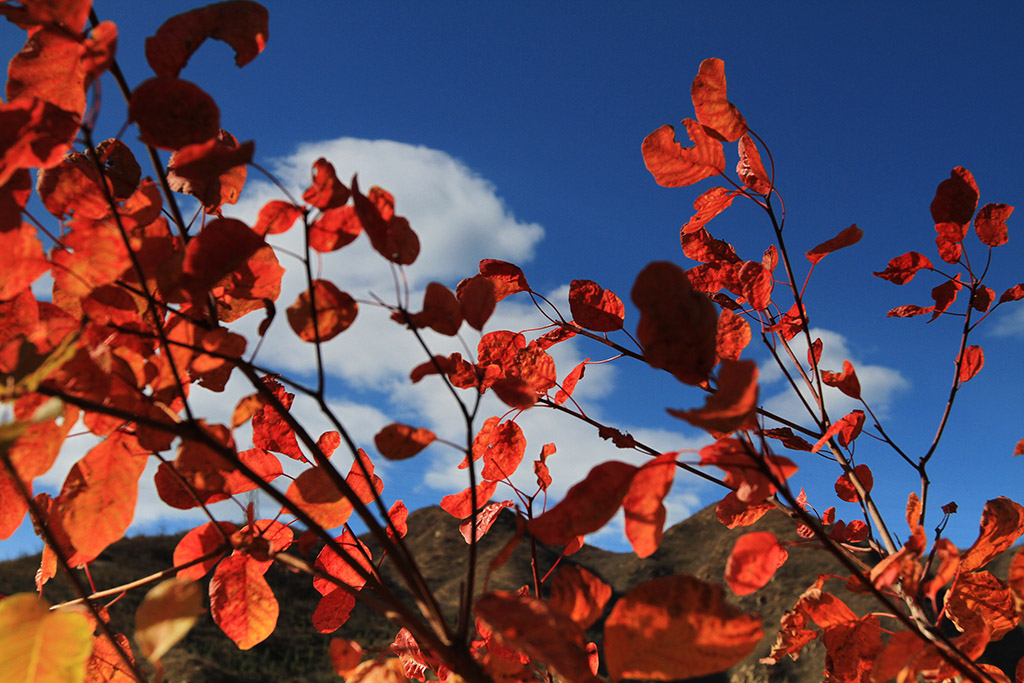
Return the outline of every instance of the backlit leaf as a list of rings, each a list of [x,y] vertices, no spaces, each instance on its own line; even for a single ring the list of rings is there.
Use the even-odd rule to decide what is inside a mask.
[[[356,641],[339,638],[332,638],[329,644],[329,656],[332,666],[337,674],[343,677],[348,678],[349,673],[358,665],[364,654],[363,648]]]
[[[401,460],[413,457],[433,442],[436,437],[432,431],[424,428],[415,428],[408,425],[393,423],[385,427],[373,438],[378,451],[386,458],[390,460]]]
[[[173,562],[174,566],[180,566],[210,553],[226,543],[225,536],[229,539],[238,528],[231,522],[216,522],[223,533],[219,532],[212,522],[208,522],[191,530],[178,542],[173,554]],[[216,556],[177,572],[178,577],[199,580],[216,565],[222,556]],[[228,552],[225,548],[224,555]]]
[[[735,197],[741,193],[736,190],[727,190],[721,187],[713,187],[698,196],[693,205],[696,212],[681,229],[681,234],[689,234],[700,230],[712,219],[731,205]]]
[[[763,636],[760,616],[744,613],[725,603],[723,590],[718,586],[704,582],[692,576],[679,575],[657,578],[632,588],[614,606],[605,624],[604,648],[609,675],[613,683],[624,679],[671,680],[701,676],[724,671],[749,655]]]
[[[613,593],[611,587],[587,569],[573,565],[563,564],[555,574],[550,585],[549,604],[552,610],[565,614],[585,630],[600,618],[604,608]]]
[[[455,294],[442,284],[435,282],[429,282],[426,288],[424,296],[423,310],[419,313],[410,316],[413,324],[417,327],[428,327],[441,334],[448,336],[453,336],[457,334],[463,320],[461,305]],[[400,323],[402,318],[396,318]]]
[[[562,382],[560,388],[555,397],[555,402],[558,406],[564,404],[571,396],[579,380],[583,378],[587,362],[591,359],[587,358],[573,369],[565,378]]]
[[[835,484],[835,491],[840,499],[847,502],[855,502],[860,498],[854,486],[848,473],[843,473],[837,480]],[[873,486],[873,476],[868,466],[862,464],[856,466],[853,473],[864,489],[866,493],[870,493]]]
[[[508,500],[500,502],[490,503],[477,513],[475,520],[472,518],[465,520],[459,525],[459,530],[467,544],[472,542],[475,521],[475,535],[476,539],[482,538],[490,529],[502,511],[513,506],[513,502]]]
[[[706,381],[716,361],[717,315],[713,304],[702,294],[693,289],[684,271],[674,264],[662,261],[649,264],[638,275],[630,296],[641,314],[637,327],[637,337],[644,350],[645,360],[653,367],[666,370],[682,382],[693,385]]]
[[[85,47],[77,37],[55,26],[44,26],[30,33],[24,47],[9,61],[6,88],[6,99],[12,102],[20,97],[35,98],[52,104],[61,109],[80,116],[85,112],[87,69],[84,61]]]
[[[683,119],[683,124],[695,146],[683,147],[675,138],[675,128],[670,125],[664,125],[646,137],[642,145],[642,153],[645,165],[658,184],[667,187],[680,187],[690,185],[709,177],[723,173],[725,166],[724,152],[720,141],[709,136],[701,124],[691,119]]]
[[[738,430],[756,427],[756,410],[758,403],[758,373],[756,361],[744,360],[735,361],[723,359],[719,373],[717,390],[708,396],[704,407],[698,409],[684,410],[667,409],[670,414],[698,427],[717,434],[728,434]]]
[[[461,520],[470,517],[472,510],[472,496],[473,488],[468,487],[457,494],[451,494],[443,497],[440,502],[441,508],[456,518]],[[475,487],[476,495],[476,502],[479,509],[486,505],[495,492],[498,481],[482,481]]]
[[[353,510],[353,505],[349,500],[343,497],[340,490],[324,469],[320,467],[312,467],[299,474],[288,487],[287,496],[317,523],[327,529],[338,527],[347,522]]]
[[[991,247],[995,247],[1007,243],[1008,239],[1006,221],[1013,212],[1014,207],[1008,205],[988,203],[979,210],[974,220],[974,226],[980,240],[985,244]]]
[[[769,582],[777,570],[788,558],[788,553],[779,543],[775,535],[769,532],[753,532],[742,535],[736,542],[728,558],[725,570],[725,579],[734,594],[741,596],[750,594],[758,590]]]
[[[313,295],[306,289],[287,310],[287,317],[290,325],[299,337],[307,342],[328,341],[350,327],[358,314],[358,303],[348,294],[341,291],[330,280],[313,280]],[[314,324],[313,308],[314,304],[316,308],[316,320]]]
[[[861,389],[860,384],[853,366],[848,360],[844,360],[842,373],[837,373],[822,371],[821,376],[822,382],[827,385],[838,388],[843,393],[852,398],[859,400],[861,397]]]
[[[832,423],[820,439],[812,446],[812,452],[818,452],[831,438],[836,437],[839,445],[845,447],[859,436],[863,426],[865,418],[864,410],[855,410],[838,420]]]
[[[312,184],[303,194],[303,199],[309,204],[322,210],[334,209],[343,205],[348,201],[351,193],[338,179],[333,165],[324,158],[319,158],[314,162]]]
[[[472,446],[474,461],[483,458],[484,466],[480,475],[483,479],[498,481],[508,478],[516,471],[525,454],[526,440],[520,427],[513,421],[497,422],[498,418],[489,418],[474,438]]]
[[[594,532],[603,527],[616,513],[628,491],[633,477],[638,468],[633,465],[616,461],[608,461],[594,467],[583,480],[571,487],[561,502],[529,522],[528,529],[538,540],[549,545],[565,545],[579,536]]]
[[[625,533],[636,555],[642,558],[651,556],[659,547],[662,537],[667,512],[663,501],[671,489],[676,469],[676,459],[679,453],[669,452],[660,455],[640,467],[635,473],[623,502]]]
[[[598,332],[612,332],[622,328],[624,316],[624,306],[619,297],[609,290],[603,288],[595,282],[588,280],[574,280],[570,283],[569,296],[569,303],[574,322],[587,329]]]
[[[958,377],[959,382],[966,382],[973,378],[984,366],[984,353],[982,348],[976,345],[972,345],[965,348]]]
[[[48,604],[30,593],[18,593],[0,600],[0,631],[5,635],[0,640],[0,659],[3,663],[3,677],[9,681],[49,683],[79,683],[85,680],[86,664],[93,646],[92,629],[84,613],[51,611]]]
[[[990,630],[992,640],[999,640],[1007,633],[1017,627],[1019,620],[1014,603],[1011,590],[1000,580],[988,571],[973,571],[960,573],[944,601],[947,616],[962,633],[974,629],[974,622],[979,619],[983,620]]]
[[[922,254],[915,252],[908,252],[900,256],[891,259],[886,269],[880,272],[873,272],[874,276],[882,278],[899,285],[905,284],[913,279],[917,272],[922,269],[933,269],[931,262]]]
[[[579,626],[563,613],[552,610],[548,603],[534,598],[500,591],[487,594],[478,599],[474,608],[476,613],[500,638],[504,644],[546,664],[564,680],[578,682],[596,682],[600,680],[591,671],[582,631]]]
[[[255,147],[252,141],[239,144],[233,135],[221,129],[217,136],[207,141],[183,147],[172,154],[168,164],[168,183],[172,190],[196,197],[204,206],[207,213],[219,215],[221,206],[225,204],[235,204],[238,200],[247,176],[246,164],[251,162]]]
[[[746,122],[735,106],[727,100],[727,91],[723,60],[715,58],[703,60],[691,87],[691,95],[698,121],[707,129],[709,134],[721,140],[731,142],[738,140],[748,129]]]
[[[462,281],[457,285],[456,295],[460,302],[463,315],[467,323],[476,330],[481,331],[484,325],[493,313],[496,303],[496,288],[494,282],[480,274]]]
[[[485,259],[480,261],[478,265],[479,273],[494,284],[495,301],[499,302],[506,297],[519,292],[531,290],[522,270],[514,264],[496,259]]]
[[[943,283],[933,288],[931,294],[935,303],[930,321],[934,320],[951,306],[955,301],[959,292],[964,287],[959,281],[960,274],[958,272],[954,278]]]
[[[260,209],[256,225],[252,228],[258,235],[277,234],[282,233],[288,230],[302,214],[302,208],[282,200],[270,200]]]
[[[229,218],[219,218],[210,222],[195,236],[189,242],[185,249],[182,266],[184,286],[192,293],[193,300],[203,297],[215,285],[219,283],[227,276],[243,268],[246,261],[266,245],[264,238],[256,233],[247,225],[241,221]]]
[[[129,104],[129,118],[138,125],[142,141],[155,147],[173,151],[187,146],[205,142],[216,137],[220,128],[220,112],[212,97],[192,82],[172,77],[158,77],[145,80],[133,90]]]
[[[320,633],[332,633],[342,626],[347,622],[356,603],[354,596],[341,589],[337,589],[323,596],[319,601],[312,616],[313,627]]]
[[[36,228],[28,223],[21,223],[18,228],[0,232],[0,300],[10,300],[29,287],[35,280],[48,271],[50,267],[44,256],[41,242],[38,238]]]
[[[1024,533],[1024,507],[1006,497],[999,497],[986,502],[981,519],[979,536],[972,546],[961,555],[961,572],[970,572],[985,566],[989,561],[1008,548]]]
[[[774,480],[785,481],[799,469],[787,458],[780,456],[764,455],[751,450],[747,444],[735,438],[723,438],[700,450],[701,466],[716,466],[725,472],[725,482],[737,496],[738,500],[746,504],[757,504],[766,500],[777,489],[765,472],[770,471]]]
[[[363,574],[373,574],[372,555],[366,545],[356,538],[350,531],[347,530],[335,539],[344,552],[344,555],[338,553],[332,548],[326,545],[320,552],[315,563],[317,568],[352,588],[358,590],[365,586],[366,580],[355,567],[361,568]],[[340,590],[334,581],[319,576],[313,578],[313,587],[324,596]]]
[[[738,147],[740,160],[735,171],[745,186],[757,193],[767,195],[772,187],[771,180],[764,168],[759,152],[753,140],[747,133],[740,137]]]
[[[930,313],[934,311],[934,307],[923,307],[915,305],[903,305],[893,308],[887,312],[887,317],[911,317]]]
[[[69,149],[79,128],[78,118],[74,113],[63,110],[51,103],[28,97],[23,97],[0,105],[0,185],[7,184],[20,169],[54,166],[59,163]]]
[[[258,3],[245,0],[229,0],[194,9],[172,17],[164,22],[153,36],[146,38],[145,51],[147,62],[158,76],[176,77],[188,62],[191,56],[207,38],[223,41],[234,49],[236,65],[240,67],[250,62],[264,49],[268,36],[268,11]]]
[[[863,235],[863,231],[855,225],[851,226],[841,231],[839,234],[808,251],[806,255],[808,259],[811,263],[815,264],[829,254],[840,249],[850,246],[859,242]]]
[[[136,611],[135,618],[135,640],[139,647],[141,654],[153,662],[157,661],[187,634],[203,612],[202,588],[195,581],[178,576],[161,582],[151,589],[145,596]]]
[[[209,584],[211,616],[224,633],[242,650],[247,650],[266,639],[276,627],[280,607],[258,565],[243,555],[233,555],[224,559],[216,568]]]
[[[941,223],[950,222],[965,226],[969,223],[977,206],[979,193],[977,185],[972,175],[967,169],[957,166],[951,172],[950,177],[940,183],[930,207],[931,213],[935,223]]]

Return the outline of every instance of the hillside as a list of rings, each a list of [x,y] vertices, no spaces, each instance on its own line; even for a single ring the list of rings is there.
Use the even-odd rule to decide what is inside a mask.
[[[274,566],[267,577],[283,609],[276,631],[266,642],[241,653],[208,618],[202,619],[183,642],[165,658],[169,681],[195,683],[282,681],[338,681],[327,660],[327,644],[333,635],[357,639],[365,646],[387,648],[398,628],[359,604],[348,623],[336,635],[316,634],[309,621],[319,596],[308,580]],[[568,559],[595,572],[613,587],[616,597],[636,583],[660,576],[686,573],[710,581],[721,582],[727,556],[736,537],[749,530],[768,530],[782,539],[796,540],[792,522],[781,513],[768,515],[752,528],[730,531],[717,522],[711,507],[667,530],[659,551],[644,561],[628,553],[615,553],[588,546]],[[768,667],[757,662],[769,649],[780,618],[818,574],[843,573],[833,557],[807,546],[790,547],[790,558],[768,585],[750,596],[732,599],[740,608],[763,613],[769,635],[749,658],[726,673],[698,680],[736,683],[819,681],[825,654],[817,641],[810,643],[799,660]],[[466,545],[449,515],[436,506],[411,513],[406,541],[444,609],[454,620],[460,583],[463,579]],[[130,537],[110,547],[92,566],[92,575],[98,589],[114,586],[169,567],[178,536]],[[489,577],[489,588],[513,590],[531,582],[528,544],[521,544],[508,562]],[[37,556],[0,563],[0,594],[33,590],[33,577],[39,561]],[[1024,647],[1024,629],[1019,628],[991,647],[985,658],[1011,673]],[[481,543],[480,566],[485,568],[514,533],[514,517],[505,511]],[[130,593],[109,608],[116,629],[130,634],[132,616],[143,592]],[[870,597],[843,592],[840,581],[832,580],[825,587],[841,596],[858,614],[874,608]],[[55,602],[71,598],[70,589],[58,579],[46,586],[45,597]],[[990,570],[1005,579],[1012,550],[993,562]],[[558,557],[556,552],[540,546],[538,553],[542,573]],[[599,641],[602,625],[599,621],[588,635]],[[385,579],[395,579],[389,566],[384,564]]]

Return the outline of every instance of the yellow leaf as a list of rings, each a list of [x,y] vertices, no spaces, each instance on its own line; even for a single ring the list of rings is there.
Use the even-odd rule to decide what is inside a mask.
[[[18,593],[0,601],[0,663],[0,683],[78,683],[85,680],[86,667],[92,648],[91,629],[84,614],[69,612],[51,612],[46,602],[29,593]]]
[[[153,662],[157,661],[187,634],[203,611],[202,602],[202,590],[194,580],[176,577],[162,582],[149,591],[137,609],[135,621],[135,640],[139,647],[141,653]]]

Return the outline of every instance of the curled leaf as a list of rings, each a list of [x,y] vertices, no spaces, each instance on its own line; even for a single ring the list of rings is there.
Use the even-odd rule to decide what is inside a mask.
[[[724,141],[732,142],[738,140],[748,129],[745,120],[736,107],[727,100],[727,91],[723,60],[716,58],[711,58],[703,60],[691,87],[691,95],[698,120],[712,136]]]
[[[682,187],[696,183],[706,178],[723,173],[725,166],[725,158],[721,142],[709,136],[702,125],[691,119],[683,119],[683,124],[695,146],[683,147],[675,138],[675,130],[673,126],[665,125],[653,132],[644,139],[641,149],[645,164],[657,183],[665,187]]]

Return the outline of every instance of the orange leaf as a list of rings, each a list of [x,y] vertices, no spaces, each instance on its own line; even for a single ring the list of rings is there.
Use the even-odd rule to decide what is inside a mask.
[[[587,358],[573,369],[565,378],[562,382],[560,390],[556,393],[555,402],[558,406],[564,404],[572,395],[579,380],[583,378],[586,366],[590,358]]]
[[[865,418],[864,410],[855,410],[838,420],[832,423],[820,439],[813,446],[811,452],[817,453],[831,438],[836,437],[840,446],[845,447],[859,436],[863,426]]]
[[[329,656],[332,666],[337,674],[347,679],[350,672],[358,666],[363,656],[364,650],[356,641],[339,638],[332,638],[329,644]]]
[[[649,264],[638,275],[630,296],[641,313],[637,328],[637,337],[643,348],[646,361],[653,367],[666,370],[682,382],[693,385],[699,384],[707,380],[716,361],[717,315],[713,304],[702,294],[693,289],[684,271],[674,264],[662,261]]]
[[[347,530],[335,539],[346,554],[342,556],[326,545],[317,556],[316,567],[354,589],[359,590],[365,585],[366,580],[355,567],[361,568],[363,574],[372,574],[374,568],[370,549]],[[323,596],[341,590],[335,582],[323,577],[314,577],[313,586]]]
[[[413,457],[435,440],[435,434],[430,430],[423,428],[414,428],[405,424],[394,423],[385,427],[373,438],[378,451],[386,458],[390,460],[401,460]]]
[[[972,175],[967,169],[957,166],[951,172],[950,177],[939,184],[934,198],[930,206],[931,213],[935,223],[954,223],[965,227],[970,221],[976,208],[979,194],[977,185]]]
[[[779,567],[783,565],[788,558],[788,553],[779,543],[776,537],[771,532],[753,532],[742,535],[736,542],[728,558],[725,570],[725,580],[737,596],[747,595],[758,590],[770,581]]]
[[[185,249],[182,267],[183,283],[191,293],[194,301],[204,297],[213,286],[219,283],[227,276],[245,267],[246,261],[266,245],[264,238],[256,233],[244,223],[236,219],[219,218],[210,222],[196,235],[189,242]]]
[[[286,495],[318,524],[327,529],[338,527],[347,522],[353,510],[353,505],[348,499],[344,498],[332,479],[322,467],[312,467],[299,474],[289,486]]]
[[[843,230],[836,236],[818,245],[807,252],[806,256],[811,263],[815,264],[829,254],[840,249],[850,246],[859,242],[863,235],[863,231],[855,225],[851,226]]]
[[[85,112],[86,96],[87,66],[83,58],[86,48],[78,37],[55,26],[44,26],[31,32],[25,45],[9,62],[6,95],[9,102],[21,97],[34,98],[47,102],[80,117]]]
[[[268,36],[269,15],[266,9],[258,3],[245,0],[234,0],[213,4],[176,15],[165,21],[153,36],[147,38],[145,44],[146,60],[158,76],[176,77],[188,62],[191,56],[207,38],[223,41],[234,49],[236,65],[240,67],[250,62],[264,49]]]
[[[473,517],[462,522],[459,527],[460,532],[467,544],[472,543],[474,532],[476,539],[480,539],[487,533],[494,523],[503,509],[513,507],[513,501],[503,501],[489,504],[479,511],[475,517],[475,525]]]
[[[834,486],[838,497],[842,500],[848,502],[857,502],[859,497],[848,473],[843,473],[837,480]],[[867,466],[862,464],[855,467],[853,473],[864,489],[866,493],[870,492],[873,486],[873,477],[870,470]]]
[[[148,591],[136,611],[135,618],[135,633],[134,638],[142,655],[152,662],[156,662],[186,635],[204,611],[202,604],[202,590],[196,582],[179,576],[163,581]]]
[[[461,520],[470,517],[472,513],[472,487],[468,487],[461,492],[445,496],[440,500],[440,505],[443,509],[454,517]],[[475,487],[478,510],[488,502],[495,492],[498,481],[483,481]]]
[[[780,456],[768,456],[750,451],[746,444],[736,438],[725,438],[701,449],[700,453],[702,466],[716,466],[726,473],[725,482],[735,493],[739,501],[749,504],[757,504],[762,502],[777,489],[767,476],[765,470],[770,471],[776,480],[784,481],[797,471],[797,467],[787,458]]]
[[[712,219],[731,205],[735,197],[741,193],[736,190],[727,190],[721,187],[713,187],[701,194],[694,202],[693,207],[696,213],[681,229],[681,234],[688,234],[699,231]]]
[[[304,291],[287,310],[287,315],[290,326],[303,341],[312,342],[330,340],[350,327],[358,314],[358,303],[348,294],[341,291],[329,280],[313,280],[313,296],[309,290]],[[316,313],[316,320],[314,324],[312,300],[315,299]]]
[[[744,613],[725,603],[722,587],[704,582],[692,576],[678,575],[654,579],[631,589],[615,605],[605,624],[604,648],[609,675],[613,683],[625,679],[670,680],[700,676],[724,671],[750,654],[763,636],[760,616]],[[680,648],[680,643],[691,644]]]
[[[6,185],[19,170],[38,167],[51,167],[59,163],[69,149],[79,128],[78,118],[74,113],[63,110],[51,103],[28,97],[23,97],[0,105],[0,185]]]
[[[756,427],[756,411],[758,399],[757,364],[752,360],[741,360],[737,361],[722,359],[718,380],[718,388],[713,394],[709,395],[703,408],[687,410],[667,409],[670,414],[698,427],[719,434],[729,434],[738,430]]]
[[[500,591],[487,594],[478,599],[474,608],[477,615],[491,627],[505,645],[526,654],[531,658],[545,663],[563,680],[595,683],[600,680],[591,671],[583,633],[579,626],[563,613],[552,610],[548,603],[529,597]]]
[[[407,521],[408,515],[408,510],[402,500],[396,500],[392,505],[388,513],[388,517],[390,524],[388,528],[388,536],[394,541],[405,536],[408,531]]]
[[[721,140],[731,142],[738,140],[748,129],[746,122],[735,106],[727,100],[727,91],[723,60],[715,58],[704,59],[699,68],[699,71],[691,86],[691,96],[698,120],[707,130],[709,134]]]
[[[1008,241],[1006,221],[1013,212],[1014,207],[1003,204],[988,203],[979,210],[974,220],[974,226],[980,240],[985,244],[991,247],[1000,246]]]
[[[638,468],[625,462],[609,461],[593,467],[584,480],[571,487],[561,502],[529,522],[528,529],[538,540],[549,545],[565,545],[579,536],[594,532],[603,527],[615,514],[629,490],[632,479]]]
[[[598,332],[612,332],[622,328],[624,316],[624,306],[619,297],[609,290],[604,289],[595,282],[588,280],[573,280],[570,285],[569,294],[570,310],[574,320],[577,324],[587,329]]]
[[[663,502],[671,487],[676,469],[677,452],[669,452],[660,455],[640,467],[634,475],[622,504],[625,516],[625,532],[636,555],[641,558],[648,557],[656,551],[662,538],[666,514],[666,509]]]
[[[741,268],[738,275],[742,294],[756,311],[765,311],[770,304],[774,283],[772,272],[760,262],[748,261]]]
[[[998,640],[1018,625],[1019,621],[1011,590],[1001,581],[988,571],[968,571],[960,574],[944,600],[946,615],[961,632],[967,632],[975,628],[975,622],[980,619],[989,627],[991,640]]]
[[[180,148],[172,154],[168,164],[168,183],[172,190],[196,197],[204,206],[206,213],[219,215],[222,204],[235,204],[238,200],[247,175],[246,164],[251,162],[254,151],[254,143],[249,141],[239,145],[236,138],[226,131],[220,130],[215,137],[206,141]]]
[[[644,139],[641,151],[647,168],[658,184],[667,187],[681,187],[694,184],[706,178],[723,173],[725,166],[724,152],[721,142],[709,136],[702,125],[696,121],[686,118],[682,122],[695,146],[684,148],[675,138],[675,128],[670,125],[665,125],[653,132]]]
[[[984,365],[984,353],[982,348],[976,345],[972,345],[964,349],[959,375],[957,380],[962,383],[970,380],[981,370]]]
[[[568,616],[584,630],[588,628],[599,619],[612,593],[611,587],[587,569],[573,565],[562,565],[551,581],[549,603],[552,610],[562,613]]]
[[[146,456],[137,452],[139,448],[134,438],[115,433],[90,450],[71,470],[56,501],[59,508],[63,526],[71,543],[87,562],[96,557],[109,545],[123,536],[134,516],[139,479],[146,464]]]
[[[751,342],[752,334],[750,326],[744,318],[728,309],[723,309],[718,318],[716,334],[716,354],[720,360],[728,359],[734,361],[739,360],[742,350]]]
[[[728,528],[744,527],[753,525],[766,514],[776,507],[771,503],[766,502],[750,504],[740,500],[735,491],[732,491],[716,504],[716,518]]]
[[[279,613],[279,606],[258,565],[243,555],[233,555],[224,559],[216,568],[209,584],[211,616],[224,633],[235,642],[239,649],[247,650],[266,639],[274,631]]]
[[[843,393],[852,398],[859,400],[861,397],[861,387],[854,368],[849,361],[844,360],[842,373],[836,373],[825,371],[821,373],[822,382],[827,385],[838,388]]]
[[[737,165],[736,172],[745,186],[757,193],[767,195],[772,187],[771,180],[764,168],[758,149],[752,139],[747,133],[740,137],[738,148],[740,160]]]
[[[1012,545],[1014,541],[1024,533],[1024,507],[1006,497],[1001,497],[987,501],[983,510],[978,538],[970,548],[961,555],[961,572],[970,572],[985,566],[989,561]]]
[[[282,200],[271,200],[262,207],[258,215],[257,222],[253,229],[258,235],[277,234],[287,231],[302,214],[302,208]]]
[[[484,466],[480,476],[484,479],[498,481],[511,477],[518,467],[525,455],[526,441],[521,429],[514,421],[497,422],[498,418],[493,417],[488,419],[473,440],[472,448],[474,461],[483,458]]]
[[[217,522],[224,535],[218,532],[213,522],[208,522],[191,530],[178,542],[173,554],[173,566],[181,566],[212,552],[219,547],[225,544],[225,534],[229,539],[238,528],[231,522]],[[201,578],[215,566],[223,555],[218,555],[184,569],[178,571],[177,576],[197,580]],[[228,553],[225,548],[224,554]]]
[[[36,237],[37,231],[35,227],[26,223],[21,223],[17,228],[0,232],[0,300],[9,300],[17,296],[20,292],[29,288],[31,284],[43,274],[48,271],[50,267],[44,256],[41,241]]]
[[[220,112],[212,97],[192,82],[172,77],[158,77],[149,79],[135,87],[129,103],[129,118],[139,126],[141,140],[145,143],[159,148],[173,151],[191,145],[205,142],[217,136],[220,129]]]

